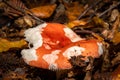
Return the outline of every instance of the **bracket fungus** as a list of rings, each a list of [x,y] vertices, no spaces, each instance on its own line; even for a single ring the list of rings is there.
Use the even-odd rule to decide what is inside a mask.
[[[73,67],[69,61],[69,58],[70,60],[72,56],[77,56],[81,55],[86,57],[85,58],[86,61],[88,56],[92,56],[94,58],[98,58],[103,52],[102,43],[94,39],[88,40],[82,38],[75,33],[69,28],[66,26],[62,24],[54,23],[43,23],[33,28],[29,28],[29,29],[25,31],[25,40],[29,42],[29,44],[30,44],[34,45],[28,49],[24,49],[21,51],[22,57],[27,64],[33,66],[41,68],[53,70],[62,69],[69,69]]]

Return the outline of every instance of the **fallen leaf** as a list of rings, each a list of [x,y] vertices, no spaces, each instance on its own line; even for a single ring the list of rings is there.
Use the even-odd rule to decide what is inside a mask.
[[[120,64],[111,74],[111,80],[120,80]]]
[[[4,14],[10,17],[13,18],[13,15],[14,17],[17,17],[21,15],[23,16],[24,14],[21,12],[22,9],[22,11],[28,8],[24,4],[21,0],[7,0],[7,1],[5,1],[8,5],[6,5],[6,7],[4,7],[4,11],[6,12]],[[8,5],[9,5],[9,6]],[[10,7],[11,6],[11,7]]]
[[[28,75],[24,72],[26,71],[22,68],[16,68],[16,70],[14,71],[10,71],[6,74],[4,74],[3,79],[4,80],[29,80],[25,77]]]
[[[66,24],[69,28],[72,28],[76,26],[85,25],[87,24],[87,22],[83,20],[76,20],[72,21]]]
[[[119,15],[114,23],[113,22],[112,28],[108,36],[108,38],[112,40],[112,42],[116,44],[120,42],[120,33],[119,29],[120,23],[120,15]]]
[[[114,36],[112,40],[112,42],[116,44],[120,43],[120,32],[115,32]]]
[[[110,18],[111,23],[112,22],[116,20],[116,19],[119,15],[119,11],[117,9],[113,9],[115,10],[112,10]]]
[[[66,8],[66,12],[65,12],[69,19],[69,21],[72,21],[77,19],[83,11],[84,10],[83,5],[79,4],[79,2],[74,2],[69,5],[65,6]]]
[[[109,24],[105,22],[105,21],[98,17],[93,17],[93,21],[95,24],[93,25],[99,25],[105,28],[108,28],[109,26]]]
[[[54,11],[56,7],[56,4],[51,4],[53,5],[48,5],[36,7],[29,10],[33,13],[33,14],[40,18],[49,18],[52,14]]]
[[[103,43],[104,39],[102,37],[95,33],[92,33],[92,35],[96,38],[97,38],[98,41],[102,41]]]
[[[111,63],[113,66],[119,63],[120,61],[120,52],[118,52],[116,56],[112,59]]]
[[[35,21],[29,16],[24,16],[23,18],[26,24],[30,26],[31,28],[35,23]]]
[[[28,43],[24,40],[16,41],[10,41],[6,39],[0,39],[0,52],[6,51],[10,49],[11,48],[15,48],[13,47],[20,48]]]

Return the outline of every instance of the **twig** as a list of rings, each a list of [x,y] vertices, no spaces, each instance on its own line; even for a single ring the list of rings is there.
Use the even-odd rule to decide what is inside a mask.
[[[112,6],[103,12],[99,15],[95,15],[96,12],[93,14],[92,15],[88,21],[87,22],[87,23],[91,22],[93,17],[94,17],[94,15],[100,18],[101,17],[108,12],[119,5],[120,5],[120,2],[116,3],[118,4]]]
[[[25,15],[27,14],[33,18],[34,19],[38,21],[40,22],[38,23],[43,23],[46,22],[42,20],[37,17],[28,9],[27,8],[23,9],[19,9],[14,7],[10,4],[4,0],[3,1],[3,2],[13,9],[22,13]],[[27,13],[26,14],[26,12],[27,12]]]
[[[5,0],[2,1],[11,8],[19,12],[24,13],[22,10],[16,8],[11,5]]]
[[[92,79],[92,75],[93,65],[94,59],[92,57],[88,57],[90,61],[87,67],[86,68],[86,74],[84,80],[91,80]]]
[[[103,72],[108,71],[108,70],[111,66],[110,62],[109,53],[108,49],[105,47],[104,48],[104,53],[102,57],[103,57],[103,61],[104,61],[102,64],[101,68],[101,72]]]
[[[111,10],[116,7],[120,4],[120,2],[117,2],[117,4],[113,5],[102,13],[97,17],[100,17],[102,16]]]
[[[29,14],[29,16],[30,16],[34,19],[40,22],[37,23],[41,22],[39,23],[43,23],[46,22],[42,20],[35,16],[31,11],[27,9],[28,12],[31,12],[27,14]]]
[[[90,9],[91,9],[95,6],[101,1],[103,0],[99,0],[96,2],[85,10],[78,18],[79,21]]]
[[[87,30],[73,30],[77,33],[83,33],[90,34],[94,33],[94,32]]]

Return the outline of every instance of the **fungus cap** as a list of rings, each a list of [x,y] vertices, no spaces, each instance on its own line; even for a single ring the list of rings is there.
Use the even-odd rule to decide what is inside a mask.
[[[75,33],[69,28],[64,25],[56,23],[44,23],[42,24],[37,26],[33,28],[27,29],[25,32],[25,40],[29,42],[29,43],[33,45],[33,47],[29,47],[29,49],[24,49],[21,51],[22,57],[27,64],[33,66],[41,68],[54,70],[59,69],[68,69],[72,68],[72,66],[70,62],[69,63],[69,58],[70,60],[72,56],[77,56],[81,55],[86,57],[85,60],[88,56],[92,56],[93,58],[97,58],[103,53],[102,44],[96,40],[92,39],[93,40],[87,40],[83,39]]]

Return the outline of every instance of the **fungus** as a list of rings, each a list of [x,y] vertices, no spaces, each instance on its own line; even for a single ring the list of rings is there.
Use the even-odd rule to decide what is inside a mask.
[[[72,56],[77,56],[81,55],[86,57],[85,58],[86,61],[88,56],[92,56],[94,58],[98,58],[103,52],[102,45],[103,44],[98,41],[93,39],[89,40],[86,40],[82,38],[75,33],[69,28],[64,25],[56,23],[43,23],[43,24],[36,26],[38,27],[31,28],[25,31],[25,40],[29,42],[29,44],[30,44],[34,45],[28,49],[24,49],[21,51],[22,57],[27,64],[33,66],[41,68],[53,70],[62,69],[69,69],[73,67],[69,61],[69,58],[70,60]]]

